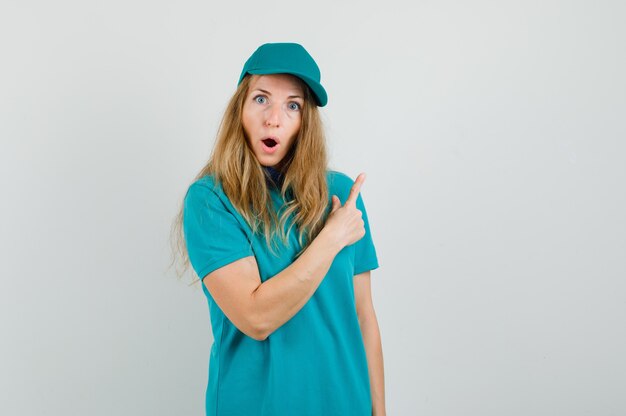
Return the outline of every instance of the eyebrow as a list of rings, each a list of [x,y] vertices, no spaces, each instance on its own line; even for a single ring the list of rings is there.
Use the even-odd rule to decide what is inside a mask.
[[[271,96],[272,94],[268,91],[263,89],[257,88],[256,89],[252,91],[259,91]],[[298,95],[291,95],[287,97],[290,98],[298,98],[303,99],[303,97]]]

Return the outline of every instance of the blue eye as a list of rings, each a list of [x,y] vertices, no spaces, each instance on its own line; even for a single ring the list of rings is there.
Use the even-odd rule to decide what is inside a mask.
[[[295,111],[301,110],[300,109],[301,107],[299,103],[295,102],[291,102],[289,105],[289,109]]]
[[[257,104],[262,104],[266,103],[267,100],[265,96],[261,95],[257,95],[259,96],[254,97],[255,102],[259,103]]]

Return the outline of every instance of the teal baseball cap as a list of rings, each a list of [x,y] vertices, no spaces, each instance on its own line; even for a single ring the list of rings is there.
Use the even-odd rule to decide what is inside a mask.
[[[267,43],[260,46],[250,57],[245,63],[238,82],[238,86],[247,74],[255,74],[259,75],[284,73],[296,76],[306,83],[312,92],[314,96],[318,106],[322,107],[326,105],[328,100],[326,91],[320,83],[321,75],[319,68],[315,61],[302,45],[295,43]]]

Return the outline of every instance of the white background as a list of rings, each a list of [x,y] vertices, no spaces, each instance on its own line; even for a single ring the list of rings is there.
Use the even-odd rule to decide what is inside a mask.
[[[169,270],[169,228],[190,182],[208,158],[221,115],[247,57],[263,42],[293,41],[302,43],[319,63],[330,103],[324,109],[332,167],[355,178],[360,171],[368,174],[362,190],[381,267],[372,273],[373,295],[383,339],[388,415],[461,415],[622,415],[626,413],[626,291],[625,36],[626,6],[620,1],[558,1],[270,2],[128,1],[3,1],[0,10],[0,182],[1,188],[0,337],[0,415],[202,415],[211,337],[207,303],[199,287],[189,287]]]

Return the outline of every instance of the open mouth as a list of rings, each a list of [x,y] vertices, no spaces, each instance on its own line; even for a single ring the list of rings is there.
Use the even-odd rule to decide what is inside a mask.
[[[278,143],[273,139],[270,138],[262,140],[265,145],[270,148],[273,148]]]

